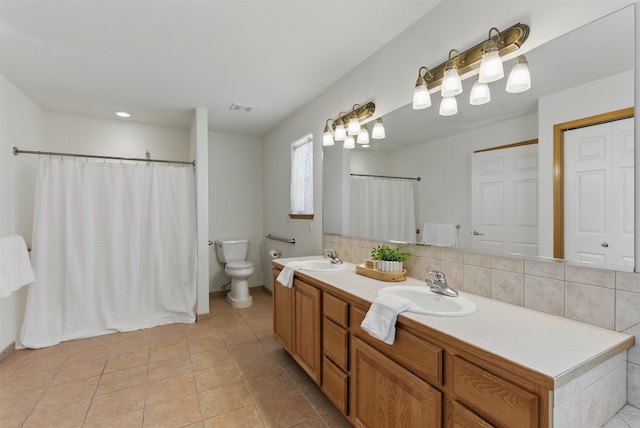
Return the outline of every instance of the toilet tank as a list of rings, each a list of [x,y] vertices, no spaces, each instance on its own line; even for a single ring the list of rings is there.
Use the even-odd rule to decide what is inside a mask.
[[[217,257],[221,263],[227,263],[231,261],[244,260],[246,259],[249,239],[229,239],[227,240],[217,240],[215,241]]]

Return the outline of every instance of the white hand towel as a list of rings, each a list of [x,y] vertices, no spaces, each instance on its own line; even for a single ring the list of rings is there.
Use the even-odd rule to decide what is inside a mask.
[[[372,336],[390,345],[394,344],[396,331],[395,326],[398,314],[417,307],[413,302],[407,299],[389,294],[382,294],[375,298],[362,323],[360,326]]]
[[[284,267],[280,273],[277,278],[277,282],[281,283],[284,287],[292,287],[293,283],[294,274],[296,270],[300,269],[304,266],[303,262],[293,260],[287,263]]]
[[[14,291],[34,281],[35,277],[30,261],[25,241],[21,236],[15,235],[11,235],[0,238],[0,298],[8,297]]]
[[[457,230],[454,224],[437,224],[437,231],[436,244],[442,246],[453,247],[457,245]]]
[[[428,244],[436,244],[438,227],[438,224],[434,223],[424,223],[422,231],[422,242]]]

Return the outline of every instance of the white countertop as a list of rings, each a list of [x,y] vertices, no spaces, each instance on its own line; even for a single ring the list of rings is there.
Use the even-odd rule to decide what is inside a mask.
[[[475,303],[478,309],[474,314],[461,317],[440,317],[405,312],[400,315],[409,318],[481,349],[517,363],[554,379],[555,389],[588,370],[614,356],[611,351],[630,338],[628,335],[490,299],[468,293],[459,292]],[[424,281],[412,278],[400,283],[383,282],[355,273],[355,265],[345,262],[346,268],[338,271],[322,272],[303,271],[304,274],[369,302],[374,300],[379,289],[395,285],[407,285],[426,286]],[[283,266],[289,261],[318,260],[319,256],[273,260]]]

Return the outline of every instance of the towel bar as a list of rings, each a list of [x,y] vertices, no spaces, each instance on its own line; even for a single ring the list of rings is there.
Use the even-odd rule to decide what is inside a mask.
[[[286,238],[277,237],[270,234],[269,234],[265,237],[268,239],[270,239],[287,243],[294,244],[295,246],[295,238],[288,239]]]

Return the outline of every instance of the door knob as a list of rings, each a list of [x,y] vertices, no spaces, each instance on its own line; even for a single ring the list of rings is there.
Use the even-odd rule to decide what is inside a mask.
[[[484,234],[476,230],[475,230],[471,233],[473,233],[473,235],[477,236],[481,235],[485,235]]]
[[[606,248],[610,245],[606,242],[605,242],[601,244],[601,246]]]

